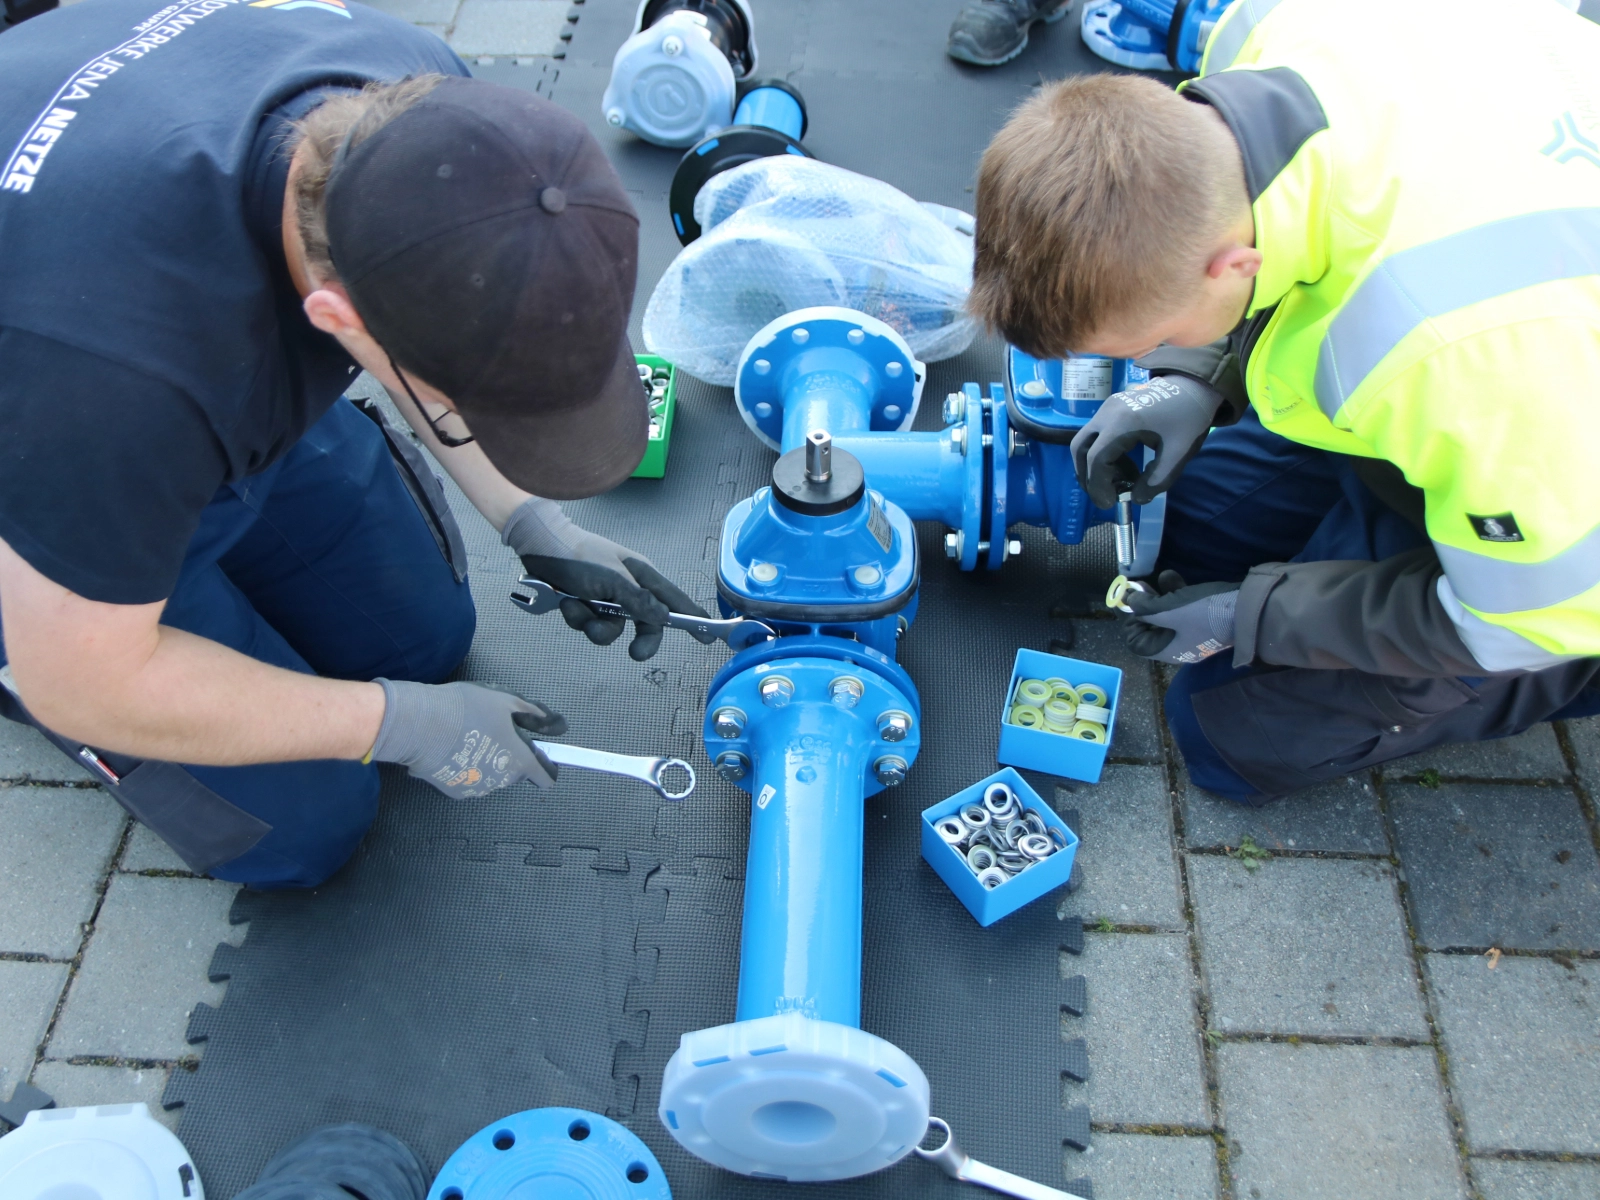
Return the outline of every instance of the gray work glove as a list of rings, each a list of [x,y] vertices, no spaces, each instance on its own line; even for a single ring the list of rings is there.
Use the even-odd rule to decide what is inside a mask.
[[[371,755],[372,760],[406,765],[411,775],[424,780],[451,798],[478,797],[524,780],[544,789],[554,784],[559,769],[520,732],[557,736],[567,731],[563,716],[507,690],[467,682],[432,685],[379,678],[386,700],[385,715]]]
[[[1174,664],[1193,664],[1233,646],[1235,638],[1235,613],[1239,584],[1218,582],[1186,586],[1180,574],[1171,570],[1162,572],[1153,591],[1129,591],[1122,601],[1133,613],[1120,617],[1126,644],[1135,655]]]
[[[555,502],[533,496],[516,510],[502,528],[502,540],[520,556],[528,574],[580,599],[563,601],[559,607],[568,626],[585,634],[596,645],[608,645],[624,631],[624,619],[602,616],[581,602],[582,598],[618,603],[635,621],[635,635],[628,649],[631,659],[645,661],[657,652],[669,611],[705,617],[710,615],[638,553],[580,527],[567,518]],[[716,639],[694,634],[704,644]]]
[[[1134,503],[1145,504],[1170,487],[1190,458],[1199,450],[1224,399],[1222,393],[1201,380],[1172,373],[1110,396],[1070,443],[1078,481],[1098,508],[1111,509],[1122,491],[1131,491]],[[1135,480],[1127,456],[1139,444],[1157,451],[1152,462]]]

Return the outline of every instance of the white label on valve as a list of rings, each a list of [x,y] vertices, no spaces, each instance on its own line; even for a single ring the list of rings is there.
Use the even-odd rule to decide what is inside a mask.
[[[868,529],[886,554],[890,549],[892,541],[892,528],[882,508],[873,497],[869,499]]]
[[[1112,394],[1113,359],[1093,355],[1065,359],[1063,363],[1062,397],[1067,400],[1103,401]]]
[[[772,785],[768,784],[763,787],[756,800],[756,808],[764,810],[776,794],[775,789]]]

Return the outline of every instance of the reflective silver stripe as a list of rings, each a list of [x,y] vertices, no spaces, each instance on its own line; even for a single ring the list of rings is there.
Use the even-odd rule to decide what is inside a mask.
[[[1436,586],[1436,592],[1463,643],[1480,665],[1491,672],[1540,670],[1586,656],[1554,654],[1514,631],[1490,623],[1463,608],[1453,592],[1448,577],[1441,577]]]
[[[1433,545],[1460,601],[1483,613],[1506,613],[1536,610],[1551,607],[1583,594],[1600,583],[1600,525],[1565,550],[1544,562],[1520,563],[1483,555],[1435,541]]]
[[[1276,8],[1283,0],[1238,0],[1237,4],[1210,39],[1207,75],[1226,69],[1231,65],[1255,26]]]
[[[1471,228],[1394,254],[1368,276],[1342,306],[1321,343],[1315,378],[1318,405],[1331,421],[1349,397],[1403,338],[1426,320],[1496,296],[1550,281],[1600,274],[1600,208],[1578,208],[1531,213]]]

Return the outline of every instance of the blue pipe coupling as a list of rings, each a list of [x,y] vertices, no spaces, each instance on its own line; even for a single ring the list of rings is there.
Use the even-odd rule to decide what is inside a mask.
[[[915,1061],[891,1044],[860,1029],[864,797],[903,780],[920,747],[920,705],[908,675],[888,657],[859,644],[824,636],[801,636],[753,647],[730,660],[709,690],[706,748],[722,773],[752,794],[736,1021],[685,1034],[664,1074],[659,1112],[663,1124],[687,1150],[708,1161],[741,1174],[793,1181],[843,1179],[879,1170],[909,1153],[927,1129],[929,1084]]]

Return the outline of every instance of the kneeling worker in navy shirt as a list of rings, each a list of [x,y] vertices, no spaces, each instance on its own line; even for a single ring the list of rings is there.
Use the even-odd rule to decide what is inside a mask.
[[[465,656],[476,624],[462,544],[437,480],[411,442],[342,396],[361,368],[381,381],[422,442],[531,570],[583,599],[616,601],[636,619],[635,660],[654,655],[667,611],[695,607],[640,554],[571,524],[554,501],[599,494],[630,476],[647,444],[647,402],[626,335],[637,270],[638,217],[600,148],[575,117],[533,94],[477,82],[436,36],[343,0],[96,0],[28,20],[0,41],[0,284],[0,711],[40,726],[61,749],[98,769],[120,801],[201,872],[260,887],[315,886],[348,859],[377,812],[377,761],[400,763],[450,796],[476,796],[519,781],[547,787],[556,772],[523,735],[563,731],[561,716],[518,696],[470,683],[441,683]],[[569,601],[567,622],[603,645],[624,625]]]

